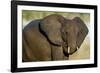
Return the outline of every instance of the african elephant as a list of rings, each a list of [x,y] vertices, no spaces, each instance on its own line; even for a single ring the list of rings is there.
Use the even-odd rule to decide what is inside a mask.
[[[35,20],[29,23],[23,30],[23,45],[22,60],[23,62],[38,61],[48,61],[59,60],[63,60],[68,59],[69,55],[73,54],[78,48],[80,48],[81,45],[85,38],[88,33],[88,28],[87,28],[85,23],[78,17],[76,17],[72,19],[67,19],[62,16],[58,14],[54,14],[47,16],[42,19]]]

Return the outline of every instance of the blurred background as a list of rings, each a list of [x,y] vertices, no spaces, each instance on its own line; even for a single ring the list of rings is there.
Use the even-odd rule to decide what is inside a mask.
[[[83,13],[69,12],[55,12],[45,11],[41,11],[27,10],[22,10],[22,23],[23,29],[29,22],[33,21],[31,20],[41,19],[49,15],[54,14],[59,14],[63,16],[68,19],[72,19],[77,16],[81,18],[85,23],[89,30],[90,30],[90,14],[88,13]],[[72,55],[70,55],[69,59],[72,60],[88,59],[90,58],[90,41],[89,32],[88,35],[86,37],[79,50]]]

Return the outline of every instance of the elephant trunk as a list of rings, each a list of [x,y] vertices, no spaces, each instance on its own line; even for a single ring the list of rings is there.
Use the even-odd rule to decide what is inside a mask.
[[[68,46],[65,42],[62,47],[63,47],[63,52],[65,56],[68,56],[72,54],[78,50],[79,48],[75,46],[70,46],[72,47]]]
[[[67,48],[68,51],[68,55],[70,52],[70,47],[68,47],[68,50]]]

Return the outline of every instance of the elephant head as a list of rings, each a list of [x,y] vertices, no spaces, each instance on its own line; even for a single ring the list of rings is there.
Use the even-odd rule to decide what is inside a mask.
[[[88,29],[83,21],[78,17],[76,17],[72,19],[66,19],[62,16],[61,15],[53,14],[54,15],[50,15],[42,19],[40,23],[40,27],[41,29],[45,34],[48,38],[51,43],[58,46],[62,46],[63,47],[63,51],[64,53],[69,55],[74,53],[79,47],[80,49],[80,47],[86,36],[88,32]]]
[[[67,52],[68,52],[69,55],[72,54],[79,49],[86,36],[88,33],[88,27],[87,29],[86,24],[82,21],[83,20],[78,17],[73,18],[75,19],[70,20],[66,20],[66,22],[67,23],[63,24],[62,29],[61,33],[62,31],[62,36],[63,40],[65,43],[64,49],[65,47],[64,51]],[[67,50],[66,48],[67,46]]]

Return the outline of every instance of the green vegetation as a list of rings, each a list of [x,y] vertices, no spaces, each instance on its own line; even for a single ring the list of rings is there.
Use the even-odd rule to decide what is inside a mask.
[[[89,22],[90,20],[90,14],[88,13],[82,13],[68,12],[55,12],[45,11],[41,11],[27,10],[23,10],[22,12],[22,16],[23,20],[27,21],[36,19],[40,19],[49,15],[54,14],[59,14],[67,18],[71,18],[71,19],[77,16],[84,20],[85,22]]]

